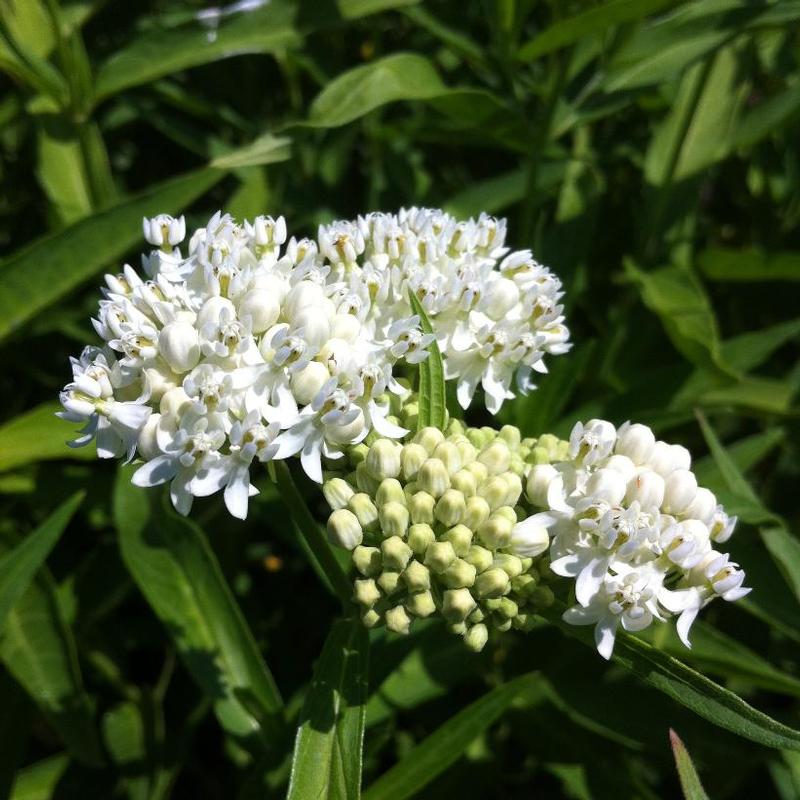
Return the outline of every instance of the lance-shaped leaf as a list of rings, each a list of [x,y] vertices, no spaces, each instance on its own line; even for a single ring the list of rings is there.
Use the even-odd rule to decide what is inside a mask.
[[[669,734],[671,745],[685,800],[709,800],[708,796],[703,788],[698,774],[690,756],[684,744],[676,732],[670,728]]]
[[[192,522],[178,516],[165,506],[152,511],[147,493],[130,485],[131,469],[121,468],[114,494],[114,513],[123,560],[149,605],[168,630],[186,667],[205,694],[212,700],[219,722],[226,731],[252,747],[263,748],[279,730],[282,702],[278,690],[204,535]]]
[[[366,701],[369,638],[365,629],[358,618],[336,622],[326,641],[302,712],[296,740],[287,800],[357,800],[360,794]]]
[[[428,357],[419,364],[419,392],[418,403],[419,407],[418,424],[418,429],[431,426],[443,429],[447,421],[445,380],[441,353],[435,339],[428,347]],[[409,292],[409,297],[414,313],[420,317],[420,324],[424,333],[433,334],[433,328],[422,304],[413,292]]]

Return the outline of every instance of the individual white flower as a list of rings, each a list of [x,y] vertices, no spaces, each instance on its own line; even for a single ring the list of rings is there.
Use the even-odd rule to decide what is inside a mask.
[[[143,234],[147,242],[157,247],[171,248],[176,246],[182,242],[186,235],[186,228],[184,216],[176,219],[166,214],[160,214],[155,217],[143,219]]]

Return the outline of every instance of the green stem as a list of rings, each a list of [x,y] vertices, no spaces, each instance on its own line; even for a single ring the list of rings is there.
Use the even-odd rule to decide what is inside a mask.
[[[292,523],[306,545],[305,549],[315,569],[333,592],[346,607],[350,602],[352,595],[352,586],[326,539],[321,532],[319,524],[310,511],[295,483],[290,470],[285,461],[274,462],[276,479],[280,496],[291,516]]]

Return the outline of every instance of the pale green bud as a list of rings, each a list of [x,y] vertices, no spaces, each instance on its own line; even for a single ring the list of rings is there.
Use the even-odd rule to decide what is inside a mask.
[[[448,622],[455,623],[463,622],[476,606],[476,602],[468,589],[464,588],[447,590],[443,593],[442,610],[443,615]]]
[[[476,484],[479,486],[488,478],[489,474],[486,465],[476,460],[474,460],[466,465],[465,469],[466,469],[474,475],[476,480]]]
[[[501,632],[506,632],[511,629],[513,623],[512,619],[505,619],[496,615],[492,620],[495,629]]]
[[[538,438],[537,446],[545,449],[551,456],[555,456],[558,452],[561,440],[553,434],[545,433]]]
[[[379,485],[378,481],[374,479],[367,468],[366,463],[363,461],[356,466],[356,484],[359,491],[364,492],[371,495],[375,494]]]
[[[444,581],[447,586],[452,589],[471,587],[475,583],[477,573],[476,569],[473,565],[462,559],[457,558],[450,565],[443,574]]]
[[[479,607],[478,607],[472,611],[468,618],[468,622],[474,624],[479,623],[484,621],[485,617],[483,610]]]
[[[478,545],[472,545],[464,559],[476,567],[476,570],[480,573],[490,568],[493,564],[494,556],[491,551]]]
[[[475,582],[475,589],[480,597],[485,598],[496,598],[505,594],[510,588],[510,579],[505,571],[497,567],[492,567],[478,575]]]
[[[417,432],[413,441],[423,446],[429,455],[432,454],[438,444],[444,440],[444,434],[439,429],[432,427],[426,427]]]
[[[511,506],[503,505],[497,509],[494,513],[494,515],[501,516],[505,518],[513,524],[516,524],[518,520],[515,510]]]
[[[521,478],[525,473],[527,466],[524,456],[520,450],[519,452],[512,454],[512,457],[510,467],[510,471]]]
[[[528,462],[536,466],[550,464],[551,459],[549,452],[544,448],[537,445],[531,451],[528,457]]]
[[[418,592],[409,595],[405,602],[405,606],[408,611],[418,617],[427,617],[434,613],[436,609],[434,600],[430,591],[425,590]]]
[[[473,531],[480,527],[490,516],[491,510],[489,505],[485,498],[478,496],[472,496],[467,499],[466,504],[466,509],[463,523]]]
[[[429,458],[422,466],[419,471],[417,478],[418,483],[421,489],[427,492],[436,498],[440,497],[446,490],[450,488],[450,479],[448,471],[442,461],[434,458]]]
[[[538,581],[536,577],[528,573],[525,573],[512,578],[511,583],[512,591],[517,595],[524,598],[528,597],[538,585]]]
[[[466,436],[476,449],[481,450],[487,443],[487,439],[484,433],[481,429],[473,428],[469,428],[466,432]]]
[[[450,633],[460,636],[464,636],[467,631],[467,626],[466,622],[451,623],[447,627]]]
[[[394,536],[404,537],[409,525],[409,512],[405,505],[401,503],[392,501],[382,505],[379,509],[380,528],[385,538]]]
[[[429,546],[434,542],[436,537],[432,528],[428,524],[420,523],[415,523],[409,528],[407,542],[409,546],[417,557],[424,557]]]
[[[513,525],[507,518],[501,515],[493,514],[489,519],[480,526],[477,532],[479,537],[488,548],[495,549],[506,547],[510,543]]]
[[[352,556],[353,563],[359,573],[367,577],[373,577],[379,574],[382,568],[382,561],[379,549],[375,547],[362,546],[355,547]]]
[[[394,478],[387,478],[382,480],[375,494],[375,501],[379,508],[383,505],[393,501],[404,505],[406,504],[406,496],[402,486],[398,480]]]
[[[466,469],[461,469],[451,477],[452,488],[460,492],[466,497],[470,497],[476,494],[477,488],[477,481],[473,473]]]
[[[385,539],[381,543],[381,550],[384,566],[390,569],[401,571],[406,567],[413,554],[411,549],[397,534]]]
[[[503,440],[512,450],[520,446],[522,438],[520,430],[517,427],[509,425],[504,425],[500,430],[498,434],[499,438]]]
[[[529,601],[535,609],[543,609],[547,608],[553,604],[555,598],[552,589],[548,586],[540,585],[528,594]]]
[[[508,488],[508,492],[506,496],[505,505],[513,507],[518,503],[523,491],[523,486],[522,481],[519,475],[513,472],[508,472],[503,476]]]
[[[402,485],[403,491],[405,498],[405,504],[408,506],[414,494],[415,494],[419,491],[419,487],[416,481],[411,481]]]
[[[371,498],[368,494],[361,492],[351,497],[348,503],[348,508],[357,518],[363,529],[368,530],[373,530],[377,527],[378,517],[378,510]]]
[[[451,563],[455,560],[456,556],[455,552],[451,543],[447,541],[435,542],[429,545],[425,553],[424,560],[425,565],[434,572],[439,573],[443,573]]]
[[[387,478],[395,478],[400,475],[401,463],[400,446],[389,439],[381,438],[374,442],[369,449],[365,462],[370,473],[374,479],[381,481]]]
[[[419,411],[419,405],[415,402],[406,402],[401,410],[401,424],[410,430],[414,430],[417,426]]]
[[[363,625],[367,628],[373,628],[380,622],[381,618],[380,614],[374,608],[369,608],[362,612],[361,618]]]
[[[478,456],[478,460],[485,465],[491,475],[498,475],[509,470],[511,455],[509,447],[504,441],[497,439],[483,449]]]
[[[401,462],[403,475],[407,481],[416,478],[419,470],[428,457],[428,451],[420,444],[412,442],[402,446],[401,457]]]
[[[412,620],[403,606],[399,605],[386,611],[385,616],[385,624],[388,629],[399,634],[406,635],[409,633],[409,627]]]
[[[513,579],[522,574],[523,570],[523,563],[521,559],[511,554],[499,553],[495,555],[494,566],[501,568],[508,574],[509,578]]]
[[[536,617],[532,614],[522,613],[516,616],[512,621],[512,625],[515,629],[527,632],[531,631],[536,627],[537,623]]]
[[[384,571],[377,579],[377,583],[384,595],[389,596],[393,594],[398,590],[400,582],[400,572]]]
[[[382,595],[375,582],[371,577],[366,579],[356,579],[354,582],[354,598],[361,606],[372,607],[380,599]]]
[[[461,522],[465,515],[466,511],[466,502],[463,494],[453,489],[447,489],[437,502],[434,511],[436,519],[446,526],[451,527]]]
[[[491,509],[494,510],[506,504],[506,498],[508,494],[508,485],[502,476],[492,476],[478,486],[478,495],[486,499]]]
[[[333,544],[352,551],[363,539],[363,530],[356,515],[347,509],[339,509],[332,512],[327,522],[327,539]]]
[[[473,535],[471,530],[463,524],[458,524],[451,528],[445,533],[443,538],[451,543],[457,556],[463,557],[468,553],[472,542]]]
[[[517,616],[519,609],[517,603],[506,597],[501,597],[497,611],[498,614],[507,619],[511,619]]]
[[[485,646],[488,640],[488,629],[484,624],[478,623],[471,627],[464,636],[464,643],[470,650],[476,653],[480,652]]]
[[[336,510],[346,508],[349,500],[356,493],[351,485],[341,478],[337,477],[326,481],[323,485],[323,493],[328,504],[332,510]]]
[[[417,491],[411,498],[408,503],[411,520],[414,524],[424,523],[425,524],[432,524],[434,521],[434,510],[436,502],[435,498],[427,492]]]
[[[465,427],[462,421],[454,418],[450,419],[448,424],[447,429],[448,436],[460,435],[464,435]]]
[[[462,465],[466,466],[472,463],[476,460],[478,451],[470,441],[466,437],[456,443],[461,460]]]
[[[437,445],[433,452],[432,456],[439,459],[445,466],[450,476],[452,476],[462,468],[462,462],[456,445],[448,441],[444,441]]]
[[[402,575],[403,580],[410,592],[415,592],[429,590],[431,585],[430,578],[430,572],[423,564],[416,560],[412,560],[405,569]]]
[[[369,448],[366,444],[360,443],[349,448],[348,453],[348,458],[353,467],[365,461]]]

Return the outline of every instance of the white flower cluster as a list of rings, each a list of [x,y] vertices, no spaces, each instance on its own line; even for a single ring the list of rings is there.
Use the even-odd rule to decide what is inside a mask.
[[[447,377],[458,381],[458,398],[465,408],[481,383],[489,410],[495,413],[516,387],[527,392],[532,371],[544,372],[543,355],[567,351],[569,333],[563,323],[559,280],[524,251],[509,253],[504,246],[505,223],[483,214],[477,220],[459,221],[441,211],[411,208],[394,215],[377,213],[320,227],[317,240],[288,238],[284,218],[259,217],[242,225],[220,212],[191,236],[185,252],[179,248],[187,233],[184,220],[164,215],[144,220],[144,237],[155,249],[142,258],[144,278],[127,264],[120,275],[108,275],[94,327],[105,343],[104,348],[88,347],[72,362],[73,379],[60,394],[66,420],[86,424],[75,444],[85,444],[95,436],[100,457],[139,456],[145,462],[132,477],[136,485],[149,486],[170,482],[172,502],[181,513],[188,514],[194,497],[221,491],[232,515],[243,518],[253,492],[248,473],[252,462],[299,455],[307,475],[321,483],[323,459],[341,459],[345,447],[362,441],[370,432],[396,439],[408,433],[389,416],[389,396],[404,398],[409,391],[399,382],[404,364],[418,364],[435,337],[442,351]],[[432,321],[434,334],[425,333],[409,302],[413,291]]]
[[[698,486],[686,448],[657,440],[648,426],[627,423],[618,430],[608,421],[592,420],[585,424],[577,423],[571,433],[569,460],[531,467],[525,487],[529,501],[548,510],[537,515],[539,524],[546,524],[551,534],[550,567],[556,574],[575,579],[576,605],[565,611],[564,620],[575,625],[594,624],[597,649],[606,659],[610,658],[619,624],[627,631],[641,631],[653,622],[677,615],[677,632],[687,648],[689,630],[700,609],[714,598],[735,601],[751,591],[743,587],[744,571],[714,547],[729,540],[737,519],[729,517],[709,490]]]

